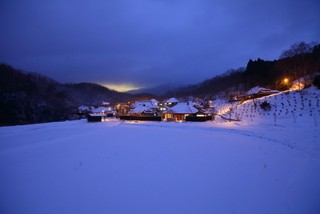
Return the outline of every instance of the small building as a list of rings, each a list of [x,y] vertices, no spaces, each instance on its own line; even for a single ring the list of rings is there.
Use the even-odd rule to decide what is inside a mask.
[[[173,97],[169,99],[164,101],[164,105],[170,107],[175,105],[180,102],[179,100]]]
[[[92,111],[92,109],[95,109],[91,106],[81,105],[83,106],[79,106],[77,109],[77,114],[80,115],[86,115]]]
[[[158,106],[153,102],[149,101],[137,101],[133,106],[132,104],[131,108],[127,114],[121,115],[118,117],[122,120],[126,120],[143,121],[161,121],[162,118],[161,117],[159,114]]]
[[[251,99],[259,98],[265,96],[266,96],[270,95],[275,94],[280,92],[277,90],[273,90],[257,86],[248,91],[245,95],[237,97],[238,98],[234,101],[245,101]]]
[[[146,116],[157,116],[157,112],[156,110],[146,106],[138,106],[134,108],[129,111],[129,115],[141,116],[145,115]]]
[[[212,114],[208,114],[204,112],[200,112],[186,116],[186,121],[197,122],[203,122],[213,120],[213,118]]]
[[[93,114],[91,113],[87,115],[87,121],[90,122],[102,122],[103,120],[106,116],[105,114],[99,114],[97,113]]]
[[[162,113],[169,109],[169,107],[164,105],[160,105],[159,109],[160,113]]]
[[[108,106],[110,107],[101,106],[97,108],[92,110],[91,113],[94,114],[99,114],[104,115],[108,117],[112,117],[116,115],[115,114],[116,112],[111,108],[113,107]]]
[[[147,107],[153,109],[157,109],[160,107],[158,106],[159,102],[157,100],[153,99],[151,100],[146,100],[136,101],[131,107],[131,108],[135,108],[141,106]]]
[[[154,115],[154,116],[158,115],[159,111],[158,101],[157,103],[157,101],[153,99],[153,100],[140,101],[136,101],[131,107],[128,113],[130,115],[134,114],[135,115],[150,115],[148,116]]]
[[[160,101],[159,103],[159,101],[155,99],[151,99],[150,102],[154,104],[152,105],[159,106]]]
[[[192,102],[180,102],[182,103],[178,103],[174,106],[170,108],[166,111],[163,114],[163,116],[164,120],[169,121],[185,121],[187,116],[195,114],[199,112],[199,110],[192,105]]]

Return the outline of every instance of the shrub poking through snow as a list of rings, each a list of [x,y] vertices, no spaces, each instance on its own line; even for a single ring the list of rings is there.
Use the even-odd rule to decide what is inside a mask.
[[[264,101],[264,102],[260,104],[260,108],[264,110],[265,111],[270,111],[271,109],[271,105],[266,101]]]
[[[316,76],[315,77],[313,82],[314,86],[316,86],[319,90],[320,88],[320,74]]]

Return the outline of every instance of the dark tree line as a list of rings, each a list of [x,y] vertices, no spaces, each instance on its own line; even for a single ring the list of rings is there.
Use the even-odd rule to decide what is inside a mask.
[[[97,105],[104,101],[113,102],[118,102],[128,99],[132,96],[129,95],[113,91],[97,84],[90,83],[68,84],[61,84],[45,76],[35,73],[29,73],[15,69],[8,65],[4,64],[0,64],[0,125],[10,125],[45,122],[58,121],[66,120],[75,118],[76,108],[80,105]]]
[[[230,70],[224,74],[216,76],[203,82],[199,83],[199,84],[182,87],[171,93],[166,95],[167,96],[176,96],[180,97],[192,95],[195,96],[203,95],[201,96],[212,95],[218,93],[231,87],[235,87],[240,90],[243,86],[244,78],[243,72],[244,74],[244,68],[240,68],[235,70]]]
[[[230,70],[223,74],[204,81],[198,84],[186,86],[166,95],[169,96],[186,96],[190,95],[197,96],[204,96],[213,95],[227,91],[237,91],[244,92],[256,86],[266,87],[272,89],[277,89],[281,90],[286,89],[287,85],[282,85],[282,80],[286,77],[292,80],[296,80],[302,77],[309,77],[311,83],[314,77],[320,70],[320,44],[300,42],[293,45],[287,50],[283,51],[283,52],[278,60],[270,61],[266,61],[259,58],[256,60],[249,60],[247,64],[246,68],[242,68]]]
[[[70,106],[66,105],[68,97],[64,92],[58,89],[57,82],[36,73],[26,73],[15,69],[7,65],[1,64],[0,69],[1,73],[0,78],[0,125],[11,125],[29,123],[63,120],[68,118],[67,115]]]

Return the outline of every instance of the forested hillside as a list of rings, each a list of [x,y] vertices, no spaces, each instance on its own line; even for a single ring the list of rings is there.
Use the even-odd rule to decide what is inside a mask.
[[[78,106],[83,104],[90,105],[99,105],[102,101],[115,102],[123,101],[131,98],[131,95],[125,94],[110,90],[97,84],[90,83],[68,84],[62,84],[42,75],[35,73],[30,73],[18,70],[8,65],[0,64],[0,125],[9,125],[45,122],[73,119],[75,110]]]
[[[266,87],[272,89],[285,89],[290,85],[283,85],[282,82],[283,78],[289,78],[290,81],[309,76],[311,83],[315,74],[320,71],[320,45],[312,43],[308,44],[304,42],[300,42],[293,45],[282,53],[278,60],[271,61],[267,61],[259,58],[255,60],[249,60],[245,68],[231,69],[223,74],[204,81],[198,84],[182,87],[166,96],[186,96],[190,95],[199,96],[203,96],[214,95],[221,92],[232,93],[246,91],[253,87],[257,86]]]

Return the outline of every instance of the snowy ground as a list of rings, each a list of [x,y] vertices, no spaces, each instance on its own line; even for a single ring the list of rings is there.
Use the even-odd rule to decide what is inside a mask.
[[[51,123],[0,128],[0,213],[6,214],[17,213],[31,214],[82,213],[107,213],[111,214],[132,213],[142,214],[173,213],[207,214],[218,213],[265,213],[320,214],[320,140],[319,127],[311,123],[284,123],[277,125],[272,122],[260,123],[207,122],[203,123],[127,122],[113,121],[101,123],[89,123],[82,120],[78,121]]]

